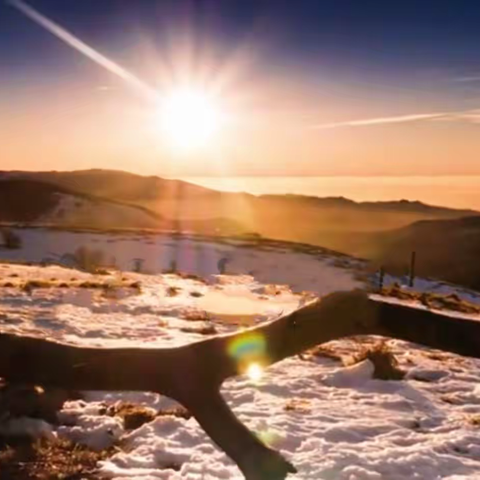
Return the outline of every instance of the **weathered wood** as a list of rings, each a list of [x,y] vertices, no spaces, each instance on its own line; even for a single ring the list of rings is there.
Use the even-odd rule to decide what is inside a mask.
[[[0,333],[0,377],[6,378],[9,382],[79,390],[129,390],[157,392],[173,398],[188,408],[213,441],[235,461],[247,480],[281,480],[296,469],[277,452],[267,447],[242,424],[236,418],[220,394],[220,387],[226,379],[241,373],[242,365],[230,354],[232,343],[255,337],[265,340],[265,349],[261,357],[262,363],[267,366],[324,342],[352,335],[371,334],[398,338],[472,357],[480,357],[480,322],[450,317],[446,315],[371,299],[365,293],[356,291],[331,294],[319,301],[264,325],[229,335],[219,336],[179,348],[152,349],[146,348],[87,348],[65,345],[45,340]]]

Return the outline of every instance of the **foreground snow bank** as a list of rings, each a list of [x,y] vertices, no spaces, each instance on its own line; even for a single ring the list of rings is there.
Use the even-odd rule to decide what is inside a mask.
[[[240,419],[266,443],[279,450],[299,469],[293,480],[369,480],[374,479],[471,480],[480,478],[480,361],[434,351],[393,340],[390,345],[408,376],[402,381],[380,381],[372,378],[372,365],[367,361],[350,367],[326,358],[307,360],[292,358],[271,366],[257,382],[242,376],[226,382],[221,391]],[[209,277],[208,282],[193,278],[187,279],[174,275],[146,275],[127,273],[96,276],[60,267],[32,267],[0,264],[0,330],[55,339],[80,345],[180,345],[205,338],[198,325],[213,326],[218,333],[232,331],[246,324],[261,322],[297,307],[306,298],[283,286],[262,284],[249,275]],[[155,393],[86,392],[85,400],[66,403],[61,416],[62,423],[55,434],[99,448],[114,444],[118,445],[119,452],[99,465],[102,474],[114,479],[217,480],[242,478],[237,468],[209,439],[194,419],[162,414],[153,421],[128,432],[119,417],[109,415],[107,406],[119,401],[132,402],[163,412],[174,402]],[[330,344],[332,350],[344,353],[354,352],[359,347],[349,339]],[[345,275],[341,288],[348,289],[357,282],[351,272],[329,265]],[[27,280],[42,280],[51,284],[25,290],[22,286]],[[84,283],[95,281],[114,285],[107,288],[87,288]],[[331,270],[327,274],[320,288],[329,291]],[[124,287],[131,282],[140,282],[139,290]]]
[[[225,383],[223,394],[241,420],[267,443],[278,449],[300,470],[292,479],[312,480],[423,479],[478,479],[480,468],[480,431],[476,422],[480,415],[479,362],[445,354],[442,360],[432,360],[427,352],[401,342],[391,343],[403,367],[415,364],[415,378],[426,378],[434,372],[436,380],[390,382],[372,379],[372,367],[368,362],[345,368],[331,360],[319,359],[315,362],[289,359],[268,369],[261,381],[254,384],[248,378],[239,378]],[[237,469],[211,442],[194,420],[171,417],[158,417],[155,421],[125,435],[122,441],[123,451],[102,464],[101,470],[114,478],[154,479],[242,479]],[[161,398],[155,396],[142,401],[160,409]],[[338,342],[339,349],[348,347],[348,341]]]

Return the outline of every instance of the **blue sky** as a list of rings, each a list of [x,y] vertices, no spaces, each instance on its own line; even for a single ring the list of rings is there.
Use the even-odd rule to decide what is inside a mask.
[[[164,66],[176,61],[175,45],[188,36],[190,65],[193,72],[208,64],[210,69],[221,71],[239,58],[232,91],[255,89],[254,100],[241,108],[260,111],[272,128],[271,114],[288,112],[276,117],[279,132],[289,123],[322,131],[316,145],[312,137],[304,141],[308,147],[301,151],[301,170],[310,173],[336,173],[330,167],[327,155],[341,163],[338,173],[350,172],[357,151],[363,166],[371,153],[373,163],[366,171],[377,174],[392,173],[384,155],[385,145],[374,148],[373,131],[359,135],[351,131],[360,126],[375,131],[382,124],[394,145],[419,144],[418,155],[407,149],[416,158],[406,162],[402,173],[436,174],[436,164],[441,166],[440,173],[466,173],[480,171],[475,160],[480,146],[474,137],[479,133],[480,89],[480,5],[476,0],[423,0],[419,1],[325,0],[30,0],[29,4],[155,88],[163,81],[155,60],[161,58]],[[134,105],[136,101],[118,79],[35,24],[6,2],[0,4],[0,100],[19,121],[12,127],[5,117],[0,122],[11,126],[11,154],[23,162],[30,153],[18,145],[21,127],[35,128],[37,120],[49,114],[54,118],[77,109],[79,101],[88,110],[98,99],[88,99],[87,93],[99,88],[112,89],[114,97],[100,102]],[[279,167],[278,175],[289,173],[287,154],[294,154],[294,141],[279,152],[255,133],[251,139],[252,153],[245,150],[231,154],[235,173],[248,174],[252,161],[242,163],[241,155],[265,158]],[[449,156],[460,143],[463,168],[448,169],[445,153],[445,135],[451,136]],[[89,151],[93,162],[102,162],[108,150],[109,163],[116,153],[106,144],[98,146],[98,156],[92,147]],[[439,134],[439,164],[425,150]],[[72,98],[62,98],[63,91],[79,92],[75,109]],[[352,142],[352,151],[331,144],[334,140]],[[406,123],[425,123],[414,132],[406,129]],[[346,129],[343,140],[329,130]],[[69,156],[68,146],[61,147],[63,160]],[[268,139],[275,135],[270,131],[263,136]],[[130,111],[125,121],[133,122]],[[49,153],[52,144],[42,146]],[[405,161],[399,157],[394,164]],[[116,136],[110,131],[106,137]]]

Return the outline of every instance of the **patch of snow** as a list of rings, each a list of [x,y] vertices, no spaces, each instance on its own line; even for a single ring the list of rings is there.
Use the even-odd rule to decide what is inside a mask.
[[[366,284],[356,278],[360,268],[356,259],[342,258],[341,265],[335,265],[330,255],[315,255],[293,251],[286,251],[285,247],[251,248],[247,242],[231,241],[220,239],[207,241],[195,236],[177,236],[166,234],[122,234],[75,232],[43,228],[16,229],[22,240],[22,248],[18,250],[0,250],[0,260],[35,262],[70,261],[73,253],[81,246],[102,251],[108,261],[124,271],[135,270],[139,259],[144,267],[144,273],[155,274],[168,271],[174,262],[178,271],[206,278],[219,274],[219,263],[225,256],[229,258],[225,273],[229,275],[248,275],[262,284],[288,285],[294,292],[309,291],[321,296],[334,291],[361,288]]]
[[[158,224],[158,220],[141,209],[131,206],[97,198],[95,200],[80,196],[76,196],[71,194],[57,193],[58,202],[54,208],[49,212],[45,214],[36,221],[40,224],[77,225],[96,225],[103,228],[114,227],[121,224],[127,224],[134,228],[155,228]]]
[[[371,379],[374,371],[374,364],[369,360],[367,359],[349,367],[335,370],[326,376],[323,381],[328,385],[340,388],[352,387],[360,385],[367,380]]]
[[[105,414],[101,415],[104,409],[101,405],[90,404],[76,401],[67,403],[60,415],[60,420],[68,425],[60,425],[57,430],[58,434],[69,439],[74,442],[84,444],[94,449],[101,450],[109,447],[119,440],[124,432],[123,423],[119,417],[112,417]]]
[[[407,374],[403,381],[383,381],[372,378],[372,365],[368,360],[347,368],[331,359],[317,358],[307,361],[296,357],[287,359],[266,369],[261,379],[254,381],[244,375],[229,380],[222,386],[222,394],[238,417],[267,444],[277,449],[298,468],[299,473],[288,477],[294,480],[362,480],[369,479],[402,480],[478,480],[480,468],[480,361],[443,352],[437,352],[402,341],[389,341],[388,345]],[[195,260],[198,244],[192,240],[179,247],[174,238],[159,236],[144,248],[143,239],[126,236],[117,245],[105,243],[111,237],[57,232],[58,236],[46,235],[26,238],[25,254],[31,261],[40,259],[51,246],[60,251],[71,252],[88,238],[95,244],[113,248],[119,264],[130,266],[141,250],[151,275],[128,272],[120,274],[128,282],[140,282],[140,292],[134,292],[119,286],[119,296],[108,296],[100,289],[80,289],[78,283],[92,280],[119,284],[119,273],[97,276],[58,266],[0,265],[0,277],[14,286],[0,288],[0,331],[30,335],[83,345],[113,346],[118,345],[173,346],[198,341],[206,336],[184,330],[197,324],[214,326],[220,334],[242,328],[242,319],[257,323],[270,319],[301,304],[306,297],[295,292],[305,290],[320,294],[336,289],[348,290],[359,285],[353,269],[335,266],[327,257],[317,258],[305,254],[245,249],[242,244],[228,245],[202,244],[200,250],[208,253],[200,263]],[[132,431],[126,431],[120,419],[109,415],[106,406],[120,401],[136,403],[160,411],[176,405],[172,400],[154,393],[128,392],[85,392],[85,399],[67,403],[60,415],[61,426],[54,433],[100,448],[116,443],[120,450],[100,465],[101,473],[112,479],[162,480],[241,480],[240,471],[212,442],[195,421],[164,415]],[[208,281],[159,272],[172,260],[176,248],[186,272],[205,275]],[[25,280],[42,280],[69,284],[68,288],[40,288],[24,293],[19,287]],[[351,339],[331,342],[331,348],[343,354],[359,348]],[[233,256],[226,275],[218,275],[216,262],[228,251]],[[403,302],[382,297],[382,301]],[[202,321],[191,321],[197,314]]]

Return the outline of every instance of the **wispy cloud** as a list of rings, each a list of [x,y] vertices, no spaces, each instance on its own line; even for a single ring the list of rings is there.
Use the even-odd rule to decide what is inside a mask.
[[[350,121],[331,123],[312,125],[312,128],[317,129],[328,129],[346,127],[357,127],[377,125],[396,123],[402,123],[411,122],[434,119],[437,118],[444,117],[449,114],[443,112],[438,112],[432,113],[413,114],[397,116],[362,119]]]
[[[450,112],[414,113],[414,114],[371,118],[340,122],[315,124],[309,128],[317,130],[342,128],[351,127],[362,127],[375,126],[389,124],[428,121],[462,121],[472,123],[480,123],[480,109],[473,109],[464,111]]]
[[[471,110],[463,112],[457,112],[449,115],[445,117],[445,120],[458,121],[463,121],[476,124],[480,123],[480,109],[475,109],[477,110]]]
[[[454,79],[453,81],[458,82],[480,82],[480,75],[473,75],[471,76],[459,77]]]

